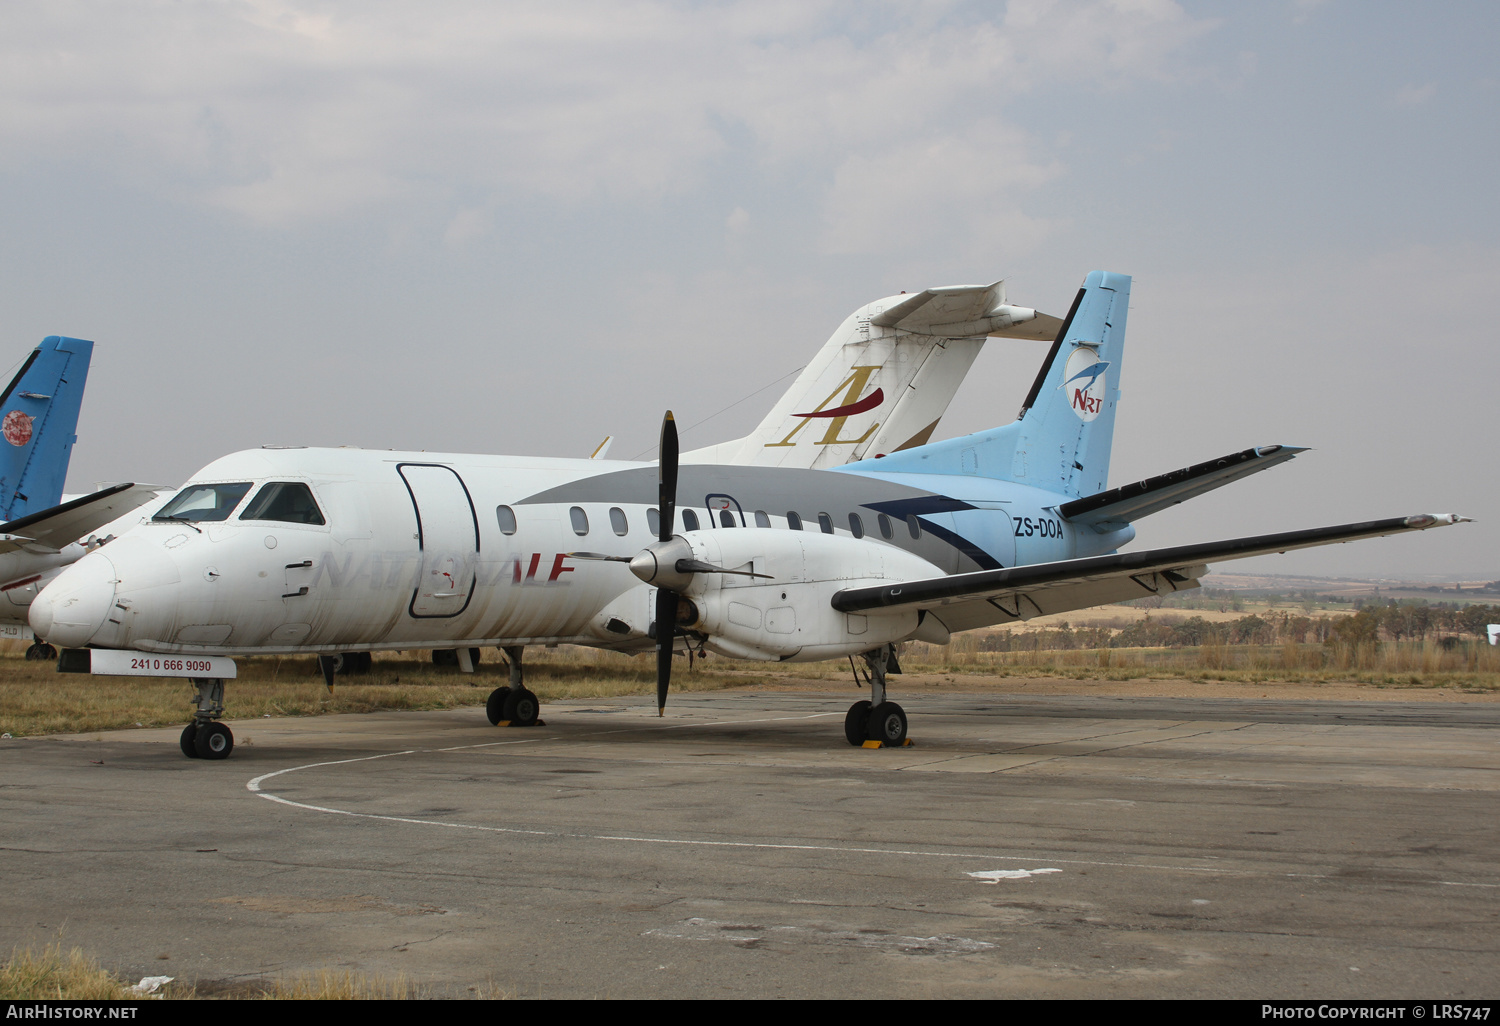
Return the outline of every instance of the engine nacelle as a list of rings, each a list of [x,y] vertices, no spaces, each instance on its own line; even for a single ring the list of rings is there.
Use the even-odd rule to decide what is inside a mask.
[[[723,529],[687,532],[680,537],[691,546],[696,559],[730,570],[753,570],[772,579],[717,573],[696,573],[681,593],[696,605],[700,618],[688,626],[708,636],[707,646],[723,654],[744,659],[812,661],[851,655],[911,636],[919,627],[919,613],[910,610],[843,613],[831,607],[832,596],[841,590],[943,575],[941,570],[927,561],[896,547],[869,540],[806,532],[753,529]]]

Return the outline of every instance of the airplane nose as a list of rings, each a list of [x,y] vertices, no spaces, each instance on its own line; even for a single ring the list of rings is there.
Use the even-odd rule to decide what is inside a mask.
[[[91,553],[67,569],[46,587],[30,605],[29,621],[37,636],[60,647],[76,648],[85,646],[104,624],[115,597],[115,568],[102,553]]]

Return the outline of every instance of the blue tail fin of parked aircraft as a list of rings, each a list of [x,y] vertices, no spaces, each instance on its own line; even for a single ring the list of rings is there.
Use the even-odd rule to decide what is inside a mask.
[[[1131,281],[1129,276],[1095,270],[1088,275],[1027,396],[1017,421],[994,429],[902,451],[862,464],[862,468],[882,472],[969,475],[1012,481],[1074,496],[1103,491],[1108,475]]]
[[[0,520],[8,521],[60,504],[71,452],[76,439],[76,429],[93,346],[91,341],[50,335],[32,352],[0,396]]]

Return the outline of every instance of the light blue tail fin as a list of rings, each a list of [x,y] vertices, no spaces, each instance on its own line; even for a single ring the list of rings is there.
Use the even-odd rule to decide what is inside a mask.
[[[0,520],[8,521],[60,504],[72,447],[76,441],[76,429],[93,346],[89,341],[50,335],[32,352],[0,396]]]
[[[1017,482],[1073,496],[1100,492],[1106,487],[1130,294],[1130,277],[1096,270],[1088,275],[1027,396],[1017,420],[1002,427],[907,450],[849,467],[881,472],[971,475]]]

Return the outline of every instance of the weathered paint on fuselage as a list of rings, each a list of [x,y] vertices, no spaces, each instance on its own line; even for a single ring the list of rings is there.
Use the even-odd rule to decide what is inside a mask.
[[[241,451],[209,464],[188,483],[253,482],[249,497],[266,481],[301,481],[311,486],[326,525],[238,520],[244,504],[225,522],[143,524],[73,565],[57,583],[59,616],[68,616],[68,587],[77,588],[79,627],[99,616],[99,628],[80,640],[58,626],[61,642],[154,651],[241,654],[568,642],[623,649],[646,648],[651,592],[623,564],[570,558],[577,549],[629,557],[655,541],[646,516],[657,500],[656,464],[348,449],[289,448]],[[856,513],[868,541],[906,549],[948,574],[1110,552],[1128,539],[1129,531],[1103,536],[1065,524],[1053,508],[1068,497],[981,477],[881,473],[877,459],[832,471],[733,466],[682,466],[678,491],[680,533],[682,510],[694,510],[704,530],[786,530],[788,510],[801,516],[805,530],[819,531],[819,514],[827,514],[836,534],[851,536]],[[503,533],[496,511],[505,505],[515,512],[515,533]],[[588,533],[574,531],[572,507],[587,515]],[[611,508],[624,513],[625,533],[612,526]],[[771,528],[756,528],[755,511],[767,513]],[[887,515],[892,536],[883,538],[879,514]],[[420,516],[418,490],[431,488]],[[906,518],[917,517],[919,536],[913,537]],[[721,526],[725,506],[736,526]]]

